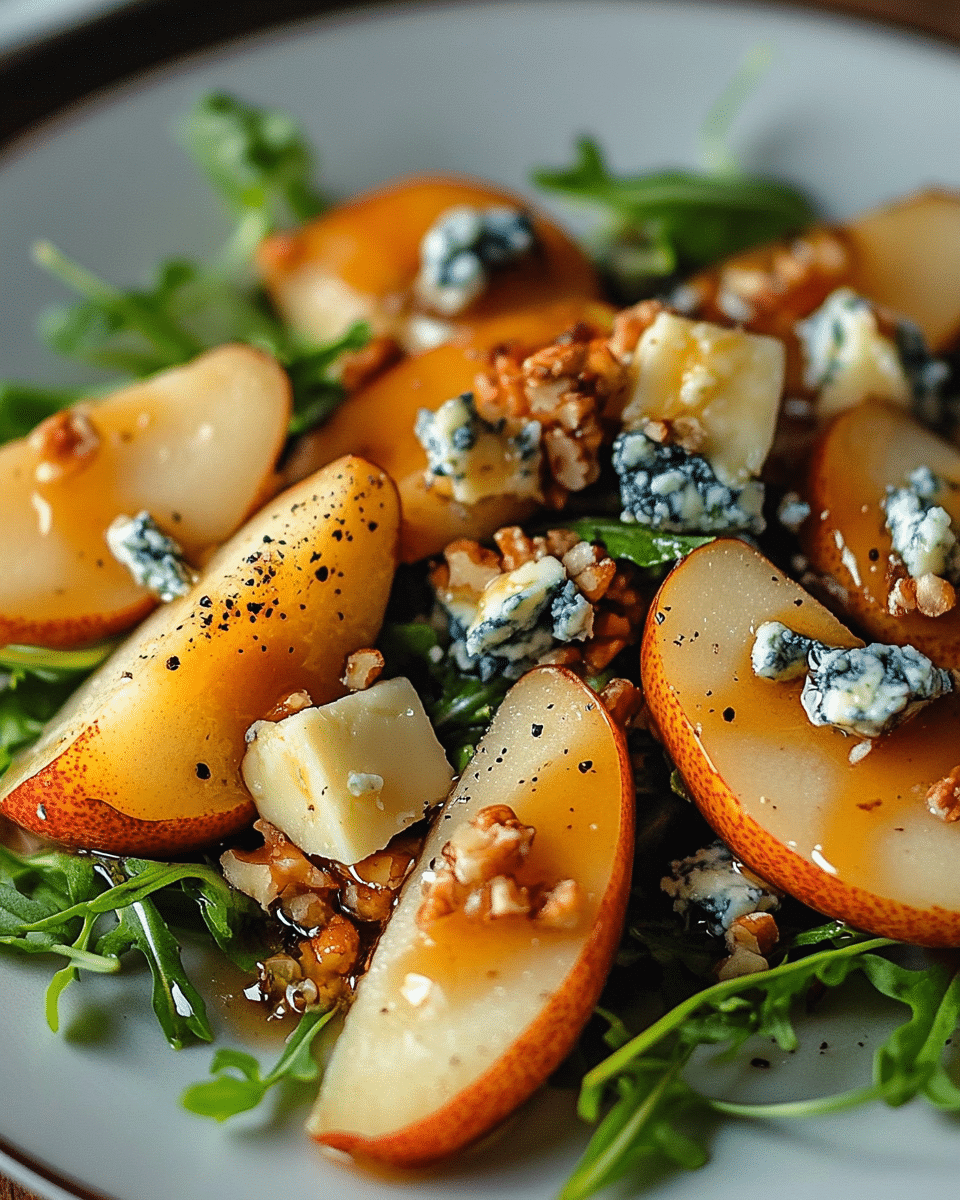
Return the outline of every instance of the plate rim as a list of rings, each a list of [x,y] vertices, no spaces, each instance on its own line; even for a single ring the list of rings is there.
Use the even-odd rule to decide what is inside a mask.
[[[140,77],[199,55],[226,49],[254,36],[282,32],[295,24],[327,20],[377,19],[376,15],[464,7],[475,0],[270,0],[269,5],[250,0],[207,0],[127,0],[118,7],[82,18],[54,31],[40,29],[6,51],[0,50],[0,163],[46,123],[103,98],[112,90],[133,84]],[[922,13],[865,12],[857,0],[707,0],[719,8],[732,6],[795,14],[805,12],[817,19],[838,19],[930,40],[942,46],[960,48],[960,32],[953,36]],[[46,80],[43,89],[34,86],[38,77]],[[488,5],[504,3],[510,0],[487,0]]]

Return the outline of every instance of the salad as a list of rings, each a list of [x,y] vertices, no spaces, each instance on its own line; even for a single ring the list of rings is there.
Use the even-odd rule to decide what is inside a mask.
[[[437,980],[461,938],[477,939],[466,958],[514,956],[521,977],[545,944],[563,1001],[520,1054],[496,1055],[498,1102],[519,1100],[556,1066],[583,1078],[580,1112],[599,1129],[565,1196],[588,1195],[653,1154],[690,1167],[705,1161],[686,1120],[704,1107],[743,1116],[770,1114],[697,1094],[682,1073],[695,1049],[765,1035],[791,1046],[790,1004],[857,971],[912,1014],[878,1054],[874,1086],[791,1107],[799,1113],[922,1094],[947,1110],[958,1104],[939,1049],[956,1022],[956,977],[944,963],[908,968],[880,952],[898,940],[957,944],[951,919],[920,920],[941,898],[894,897],[891,916],[829,896],[827,921],[782,894],[819,904],[838,867],[818,840],[820,875],[797,873],[787,834],[753,814],[746,837],[730,814],[749,784],[701,778],[746,710],[725,702],[710,733],[670,649],[697,643],[715,555],[736,555],[748,632],[730,645],[758,705],[823,716],[832,693],[818,659],[859,645],[792,577],[799,576],[887,645],[902,622],[950,624],[952,490],[950,369],[900,317],[896,272],[865,274],[876,219],[814,234],[708,272],[703,267],[812,223],[808,202],[782,185],[722,176],[611,177],[598,146],[584,142],[571,169],[539,173],[539,184],[605,204],[615,217],[603,255],[605,283],[564,233],[489,186],[415,180],[326,212],[309,183],[309,155],[289,121],[214,96],[192,116],[191,146],[239,217],[233,238],[214,269],[170,262],[149,290],[122,293],[46,244],[36,254],[83,298],[51,319],[46,334],[62,350],[140,381],[94,401],[22,384],[4,388],[12,499],[28,454],[34,520],[69,532],[59,561],[31,555],[25,602],[5,606],[5,812],[23,828],[83,852],[14,845],[3,852],[3,944],[64,959],[48,994],[49,1021],[78,970],[114,972],[132,949],[149,959],[157,1014],[171,1045],[210,1037],[202,996],[181,965],[175,932],[193,914],[242,969],[266,1017],[300,1018],[278,1063],[264,1074],[250,1056],[221,1048],[211,1081],[187,1093],[188,1107],[221,1118],[249,1107],[281,1079],[317,1077],[311,1042],[348,1005],[355,978],[370,967],[331,1064],[312,1131],[328,1143],[411,1164],[452,1152],[506,1113],[488,1102],[475,1127],[412,1107],[417,1136],[339,1135],[344,1097],[370,1099],[350,1072],[370,1044],[380,1065],[398,1052],[366,1028],[393,953],[408,1010],[462,1038],[461,1011]],[[919,684],[899,659],[846,713],[851,741],[825,728],[833,758],[869,769],[896,737],[938,747],[953,684],[938,633],[922,648]],[[856,533],[836,516],[795,540],[811,487],[840,490],[823,513],[883,503],[892,540],[897,503],[939,533],[902,539],[882,595],[858,578]],[[335,775],[383,818],[372,842],[310,808]],[[890,454],[868,467],[862,498],[828,464],[857,445],[898,446],[916,444],[916,464],[888,480]],[[949,845],[953,765],[931,752],[920,836]],[[387,231],[402,276],[375,290],[384,242],[349,272],[324,256],[356,231]],[[375,762],[324,761],[341,728],[359,729],[392,686]],[[172,496],[139,467],[187,421],[192,454]],[[882,213],[878,229],[943,229],[956,202],[934,194]],[[906,311],[941,351],[949,348],[958,314],[923,307],[923,286]],[[521,807],[548,791],[576,811],[569,848],[537,857],[533,846],[563,844],[551,810]],[[186,684],[203,641],[271,664],[238,674],[220,654]],[[300,809],[290,803],[291,751],[301,773],[315,772]],[[170,771],[168,745],[186,744],[205,720],[199,751]],[[683,415],[658,380],[680,377],[695,397]],[[815,436],[820,473],[809,486],[798,469]],[[735,850],[718,845],[689,803],[691,793]],[[461,780],[430,835],[424,824],[456,774]],[[418,725],[398,756],[396,717],[416,712]],[[724,412],[710,411],[711,371],[723,378]],[[749,573],[768,574],[780,570],[773,602]],[[780,610],[800,601],[815,615],[789,624]],[[411,971],[410,946],[444,961]],[[586,862],[584,846],[605,829],[608,843]],[[518,1005],[518,1033],[544,1015]],[[156,610],[107,661],[117,636]],[[830,348],[818,378],[809,369],[824,338]],[[690,629],[671,615],[696,596]],[[820,699],[798,707],[801,674]],[[827,745],[797,719],[797,742]],[[254,256],[270,302],[245,273]],[[91,549],[109,526],[110,560]],[[597,999],[598,1014],[567,1058]],[[522,984],[494,984],[511,1001]]]

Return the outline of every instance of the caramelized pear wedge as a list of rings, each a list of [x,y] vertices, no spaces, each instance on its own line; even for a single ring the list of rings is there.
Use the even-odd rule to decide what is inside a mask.
[[[345,693],[340,680],[346,655],[373,642],[379,630],[395,570],[399,507],[394,487],[380,471],[359,459],[342,459],[274,499],[218,551],[191,592],[155,611],[67,703],[34,746],[17,758],[2,782],[0,812],[28,830],[75,847],[156,856],[180,854],[235,832],[256,816],[240,772],[246,730],[292,692],[304,690],[320,705]]]
[[[615,952],[626,903],[632,854],[634,791],[624,738],[593,691],[563,668],[547,667],[532,670],[511,689],[455,791],[440,814],[364,975],[327,1069],[307,1130],[322,1144],[365,1158],[407,1167],[439,1160],[480,1137],[530,1095],[569,1052],[599,995]],[[523,824],[536,830],[529,854],[517,877],[522,885],[574,880],[580,900],[569,909],[566,924],[523,915],[467,917],[471,903],[426,923],[424,910],[451,851],[490,807],[508,805]],[[475,865],[457,856],[457,871]]]
[[[795,322],[812,314],[836,288],[848,287],[886,309],[917,324],[934,354],[948,350],[960,336],[960,193],[929,189],[859,216],[840,226],[813,228],[788,241],[779,242],[740,254],[692,278],[689,287],[699,315],[722,323],[733,320],[747,329],[784,338],[788,355],[787,394],[803,389],[802,355],[794,330]]]
[[[5,531],[6,563],[0,582],[0,644],[14,642],[60,648],[88,645],[131,627],[156,604],[156,597],[133,579],[107,548],[106,531],[116,517],[148,511],[162,530],[181,546],[189,562],[198,567],[210,549],[225,541],[277,486],[274,467],[284,440],[291,405],[289,381],[275,361],[252,348],[233,344],[208,352],[189,364],[50,417],[29,436],[0,448],[0,523]]]
[[[524,520],[536,507],[532,501],[508,494],[488,497],[469,505],[456,502],[428,483],[426,454],[414,431],[419,409],[435,410],[457,394],[472,390],[486,352],[506,344],[533,351],[551,343],[564,332],[581,323],[603,333],[609,332],[613,311],[607,305],[581,300],[567,300],[480,322],[468,338],[401,361],[344,402],[325,425],[303,439],[288,465],[288,477],[297,477],[347,453],[359,454],[380,465],[398,483],[403,513],[401,555],[408,562],[438,553],[455,538],[487,539],[498,527]]]
[[[914,611],[897,617],[887,610],[891,583],[891,537],[882,505],[887,487],[902,488],[915,468],[924,467],[958,487],[943,489],[935,501],[949,513],[955,528],[960,528],[960,451],[930,432],[901,410],[876,403],[865,403],[842,414],[826,429],[812,456],[807,492],[813,513],[803,527],[804,548],[814,568],[841,585],[835,596],[838,606],[877,640],[913,645],[942,667],[960,668],[960,605],[935,618]],[[895,561],[892,572],[903,574],[903,567]]]
[[[960,193],[929,189],[877,211],[861,215],[843,228],[853,255],[849,286],[880,305],[917,323],[930,347],[936,354],[952,346],[960,335]]]
[[[815,909],[870,932],[928,946],[960,946],[960,823],[947,823],[927,810],[926,791],[959,764],[960,695],[940,699],[891,733],[868,744],[870,751],[860,758],[864,743],[808,721],[799,699],[803,681],[772,682],[753,675],[751,651],[756,629],[765,621],[781,621],[791,629],[834,646],[862,645],[836,618],[758,553],[737,540],[722,540],[695,551],[667,577],[651,609],[642,646],[642,672],[648,706],[667,749],[698,807],[718,834],[752,870]]]
[[[366,320],[375,334],[393,336],[407,351],[419,351],[471,330],[479,320],[568,298],[600,299],[602,293],[595,269],[578,245],[556,225],[541,214],[531,214],[537,245],[514,263],[494,269],[483,292],[459,312],[449,315],[433,312],[417,299],[415,283],[420,267],[421,241],[439,217],[453,209],[515,208],[530,212],[528,202],[511,193],[481,182],[455,178],[423,177],[396,182],[338,206],[298,230],[273,235],[261,245],[258,256],[259,269],[278,308],[299,331],[322,343],[341,335],[353,321]]]

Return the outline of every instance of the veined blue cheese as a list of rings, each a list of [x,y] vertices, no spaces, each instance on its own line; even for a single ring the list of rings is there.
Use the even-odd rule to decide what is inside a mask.
[[[774,621],[759,625],[751,651],[751,662],[755,675],[780,683],[806,675],[800,701],[812,725],[828,726],[869,739],[879,737],[897,727],[929,703],[954,690],[955,674],[937,667],[915,647],[874,643],[864,647],[836,648],[797,633],[780,622]]]
[[[556,557],[547,555],[538,560],[533,560],[495,578],[481,594],[475,618],[466,631],[465,650],[469,658],[476,659],[492,656],[508,664],[519,664],[536,657],[552,646],[552,632],[542,620],[549,613],[554,600],[567,582],[564,566]]]
[[[423,237],[420,248],[420,269],[414,289],[424,305],[445,316],[461,312],[485,290],[490,272],[514,262],[532,250],[537,241],[530,215],[521,209],[502,206],[482,209],[464,206],[449,209],[439,217]]]
[[[501,420],[494,424],[487,422],[477,413],[472,393],[464,393],[445,402],[435,411],[420,409],[416,420],[415,433],[427,455],[429,476],[447,478],[454,501],[471,505],[488,496],[508,494],[541,500],[541,427],[539,422]]]
[[[900,488],[888,487],[885,497],[881,503],[886,515],[886,526],[891,535],[892,550],[899,556],[911,578],[918,579],[929,573],[946,578],[953,583],[960,583],[960,551],[949,513],[934,501],[948,485],[927,467],[921,465],[909,474],[907,485]]]
[[[751,653],[751,663],[754,674],[759,677],[779,682],[784,682],[801,676],[807,672],[807,655],[814,643],[813,639],[797,633],[778,621],[762,623],[757,629]]]
[[[688,452],[676,444],[655,442],[640,430],[620,434],[614,442],[612,462],[619,477],[623,520],[678,533],[712,533],[739,529],[759,534],[765,527],[762,511],[764,488],[760,480],[748,478],[739,486],[729,486],[718,478],[710,462],[700,454]]]
[[[195,582],[196,574],[186,561],[177,542],[162,532],[149,512],[143,510],[134,517],[122,515],[117,517],[106,530],[106,542],[115,559],[126,567],[135,582],[151,591],[161,600],[166,602],[185,594]]]
[[[557,645],[587,640],[593,633],[594,606],[567,575],[563,562],[551,555],[545,555],[494,577],[484,588],[477,600],[469,624],[463,625],[460,606],[445,600],[444,605],[452,619],[451,631],[456,639],[450,651],[462,671],[477,671],[484,680],[499,673],[508,678],[517,678]]]
[[[709,933],[717,937],[725,934],[737,919],[755,912],[773,912],[780,906],[780,896],[771,886],[745,868],[722,842],[715,842],[692,855],[671,863],[671,874],[661,880],[661,889],[672,898],[674,911],[688,919],[698,916],[703,920]]]
[[[393,836],[422,818],[428,808],[444,799],[454,776],[413,685],[403,677],[377,683],[322,706],[305,708],[277,722],[257,721],[248,732],[248,748],[242,763],[242,775],[260,815],[281,830],[300,850],[350,865],[385,847]]]
[[[815,643],[807,655],[808,673],[801,695],[801,703],[811,722],[819,726],[827,725],[867,738],[880,737],[911,717],[927,704],[953,691],[953,679],[950,672],[936,667],[928,658],[913,647],[874,643],[862,648],[838,649]]]
[[[702,435],[696,451],[706,459],[718,481],[734,491],[743,487],[751,477],[758,476],[772,444],[784,381],[785,352],[783,343],[778,339],[661,312],[643,334],[629,360],[633,391],[623,413],[623,426],[626,431],[641,430],[650,422],[694,422]]]
[[[932,358],[917,327],[906,321],[897,321],[892,337],[882,334],[871,302],[847,287],[834,291],[815,312],[795,326],[804,356],[804,384],[819,394],[817,410],[820,417],[830,417],[871,397],[907,407],[913,404],[926,420],[934,419],[939,411],[939,390],[948,373],[946,365]]]

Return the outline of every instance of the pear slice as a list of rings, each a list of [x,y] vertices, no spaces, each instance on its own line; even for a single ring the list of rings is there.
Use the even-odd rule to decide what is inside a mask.
[[[584,300],[566,300],[479,322],[469,337],[403,360],[345,401],[326,424],[302,440],[288,467],[295,477],[347,453],[359,454],[383,467],[399,485],[403,514],[401,553],[406,562],[438,553],[455,538],[488,539],[497,528],[524,520],[537,507],[531,500],[511,495],[488,496],[471,505],[456,502],[427,481],[427,457],[414,431],[419,409],[436,410],[446,401],[473,388],[475,377],[484,365],[484,352],[508,343],[530,351],[542,348],[578,323],[590,324],[599,332],[608,330],[613,312],[608,306]]]
[[[880,305],[917,323],[934,353],[948,349],[960,335],[960,193],[928,189],[879,210],[862,215],[843,227],[853,255],[849,286]]]
[[[485,1133],[532,1093],[568,1053],[599,996],[618,940],[629,885],[634,798],[625,741],[594,692],[563,668],[543,667],[528,673],[511,689],[460,782],[438,818],[362,980],[331,1059],[307,1130],[321,1143],[356,1155],[407,1167],[448,1156]],[[458,910],[421,929],[416,922],[424,885],[445,844],[489,805],[510,805],[521,822],[537,830],[521,879],[575,880],[584,895],[577,921],[571,928],[546,928],[526,915],[472,920]]]
[[[319,705],[345,693],[340,681],[346,655],[375,641],[382,620],[395,569],[399,508],[394,486],[380,471],[359,459],[343,459],[275,498],[218,551],[191,592],[155,611],[73,697],[48,726],[38,743],[18,757],[2,781],[0,812],[28,830],[75,847],[157,856],[183,853],[240,829],[256,815],[240,774],[247,729],[293,692],[304,690]]]
[[[958,487],[946,489],[936,502],[950,513],[954,528],[960,528],[960,451],[921,426],[904,411],[869,401],[845,412],[830,425],[814,449],[807,490],[813,513],[803,528],[804,548],[816,570],[832,578],[840,587],[833,590],[838,606],[877,640],[912,644],[943,667],[960,667],[960,605],[935,618],[916,612],[897,617],[888,611],[891,538],[881,503],[888,487],[903,487],[913,469],[924,466]]]
[[[432,313],[419,303],[413,287],[419,270],[421,240],[437,219],[454,208],[487,209],[493,207],[530,208],[524,199],[487,183],[456,178],[417,177],[382,187],[336,207],[300,229],[271,236],[260,247],[257,260],[266,285],[281,312],[301,333],[322,343],[341,335],[353,321],[366,320],[375,334],[392,336],[412,353],[469,332],[478,321],[566,298],[601,299],[601,289],[595,269],[578,245],[554,223],[539,213],[532,217],[538,247],[515,264],[495,270],[485,290],[462,311],[451,317]]]
[[[831,728],[811,725],[799,701],[802,679],[778,683],[754,676],[750,655],[756,629],[765,621],[780,621],[797,632],[835,646],[862,645],[836,618],[758,553],[737,540],[721,540],[695,551],[667,577],[651,609],[642,646],[642,671],[647,703],[667,749],[697,805],[718,834],[753,871],[819,911],[876,934],[930,946],[960,946],[960,823],[945,823],[930,812],[924,799],[928,789],[959,765],[960,695],[941,699],[892,732],[866,745]]]
[[[73,647],[92,643],[130,627],[156,604],[156,597],[137,583],[110,552],[104,535],[116,516],[148,511],[163,531],[177,541],[195,567],[214,546],[224,542],[277,486],[274,467],[284,440],[291,404],[288,378],[273,359],[247,346],[228,345],[209,352],[190,363],[47,419],[31,436],[0,448],[0,526],[4,531],[7,563],[0,579],[0,644],[14,642],[54,647]]]

